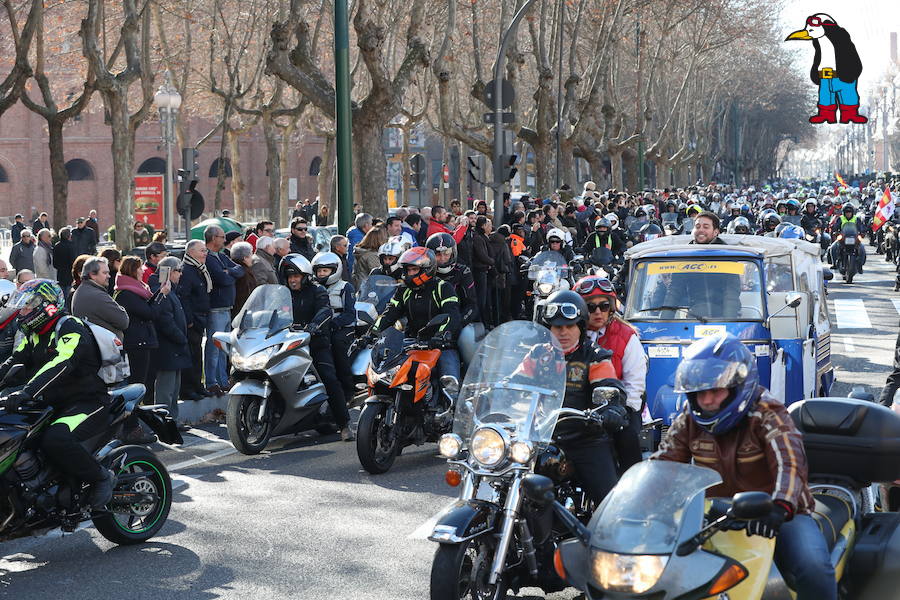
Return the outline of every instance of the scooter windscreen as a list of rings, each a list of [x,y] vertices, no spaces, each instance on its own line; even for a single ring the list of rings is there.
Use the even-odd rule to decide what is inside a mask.
[[[387,304],[392,298],[399,285],[395,278],[385,275],[370,275],[361,286],[357,296],[357,302],[368,302],[374,305],[377,313],[380,314],[386,309]]]
[[[260,328],[267,329],[271,332],[282,330],[290,326],[293,321],[293,309],[290,291],[286,286],[275,284],[267,284],[256,287],[248,298],[244,305],[232,321],[232,327],[241,331]]]
[[[541,274],[545,272],[556,272],[562,280],[569,276],[569,268],[565,259],[558,251],[546,250],[538,253],[531,261],[528,272],[528,278],[532,280],[538,279]]]

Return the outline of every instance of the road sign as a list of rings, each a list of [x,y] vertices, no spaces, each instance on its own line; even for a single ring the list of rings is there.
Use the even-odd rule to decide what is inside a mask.
[[[516,118],[515,113],[507,112],[503,112],[502,115],[502,124],[511,124],[515,122]],[[485,124],[493,124],[495,121],[495,114],[491,112],[492,113],[485,113],[483,117]]]
[[[501,84],[502,90],[502,102],[501,107],[505,109],[511,107],[515,99],[515,91],[511,83],[507,80],[503,79]],[[494,91],[495,81],[493,80],[486,84],[482,99],[488,107],[493,108],[494,106]]]
[[[444,183],[448,183],[449,181],[450,174],[448,165],[444,164],[442,170],[442,178]]]

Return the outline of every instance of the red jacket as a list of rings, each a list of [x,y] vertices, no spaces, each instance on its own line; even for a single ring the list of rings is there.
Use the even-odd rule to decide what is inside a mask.
[[[613,352],[611,359],[616,372],[616,377],[621,380],[623,372],[623,359],[625,350],[632,335],[635,335],[635,331],[628,325],[616,319],[611,319],[608,323],[603,337],[598,337],[597,342],[598,345]]]
[[[429,225],[427,231],[427,237],[429,237],[435,233],[447,233],[452,235],[457,244],[463,239],[466,231],[466,225],[459,226],[455,231],[450,230],[447,226],[432,219],[429,221]]]

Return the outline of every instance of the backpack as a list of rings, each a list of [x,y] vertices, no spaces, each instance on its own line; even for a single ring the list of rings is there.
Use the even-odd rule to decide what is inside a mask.
[[[112,332],[98,325],[92,323],[85,318],[79,317],[80,321],[89,328],[93,336],[100,355],[101,367],[97,375],[108,385],[122,382],[130,376],[130,366],[121,340]],[[57,335],[62,324],[72,316],[65,315],[59,319],[55,328]]]

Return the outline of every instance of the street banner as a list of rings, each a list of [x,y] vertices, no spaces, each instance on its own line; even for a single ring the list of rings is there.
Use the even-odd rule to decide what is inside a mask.
[[[134,178],[135,191],[134,196],[134,215],[136,220],[142,221],[150,225],[156,230],[164,230],[164,175],[139,175]]]
[[[882,197],[880,201],[873,220],[872,227],[873,231],[877,231],[883,224],[891,218],[894,212],[894,202],[889,187],[886,186]]]

